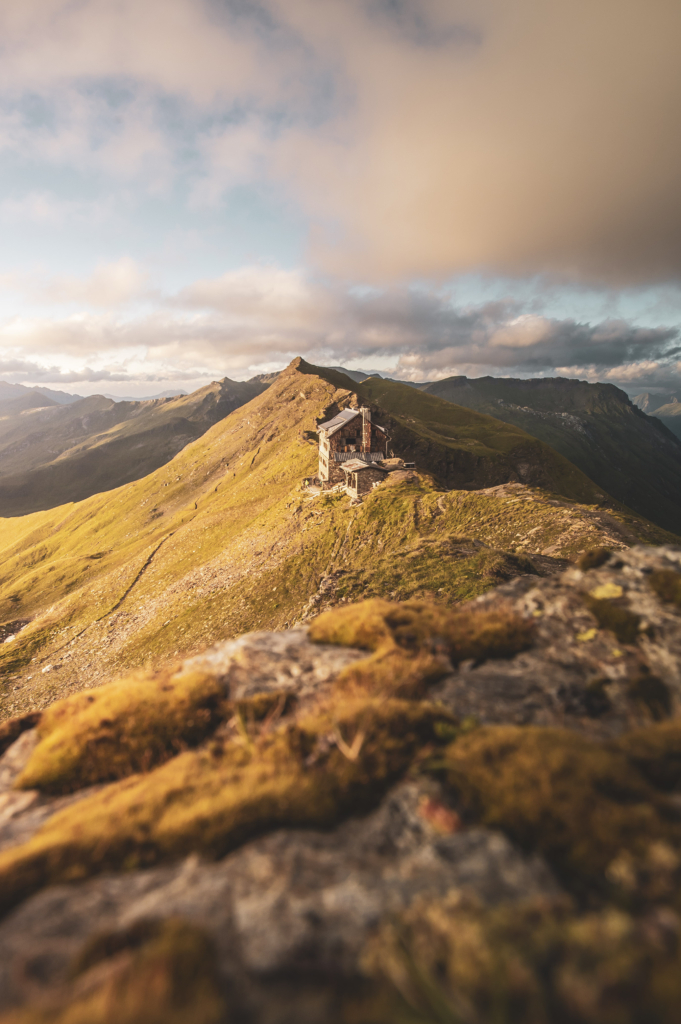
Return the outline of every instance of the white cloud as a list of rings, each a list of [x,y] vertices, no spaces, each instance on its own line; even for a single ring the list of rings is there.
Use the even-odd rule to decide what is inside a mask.
[[[138,263],[129,257],[123,257],[117,261],[97,267],[92,274],[84,278],[63,275],[54,278],[41,289],[42,295],[46,301],[54,303],[76,303],[90,306],[111,308],[131,302],[143,295],[147,286],[148,274],[144,272]]]
[[[125,373],[128,380],[164,380],[248,376],[264,366],[283,365],[299,354],[318,364],[376,363],[407,379],[430,379],[462,373],[475,376],[487,373],[519,376],[576,375],[594,379],[641,382],[678,372],[678,331],[673,328],[643,329],[621,320],[593,324],[547,318],[525,312],[512,300],[455,308],[444,293],[422,289],[346,290],[335,284],[316,282],[301,271],[256,266],[197,281],[144,312],[144,306],[117,312],[115,306],[147,294],[145,272],[131,260],[121,260],[82,280],[62,278],[44,285],[52,301],[88,303],[91,308],[63,317],[13,317],[0,326],[0,358],[31,362],[47,373],[94,374]],[[17,369],[12,379],[24,380],[28,371]]]

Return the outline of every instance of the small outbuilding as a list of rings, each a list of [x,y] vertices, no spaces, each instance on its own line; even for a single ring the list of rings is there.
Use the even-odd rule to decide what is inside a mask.
[[[356,458],[342,463],[342,468],[345,478],[345,488],[350,497],[357,498],[371,491],[375,485],[383,482],[388,474],[388,470],[374,463],[367,463]]]

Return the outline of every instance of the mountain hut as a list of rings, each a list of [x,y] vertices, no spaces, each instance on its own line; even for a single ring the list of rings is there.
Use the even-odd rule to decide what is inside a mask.
[[[359,409],[345,409],[336,416],[318,426],[319,438],[319,479],[323,489],[329,489],[337,484],[346,484],[349,476],[344,471],[344,463],[360,460],[365,467],[382,461],[388,457],[388,446],[390,438],[384,428],[372,422],[371,411],[367,406]],[[363,475],[361,479],[366,479],[368,486],[375,481]]]

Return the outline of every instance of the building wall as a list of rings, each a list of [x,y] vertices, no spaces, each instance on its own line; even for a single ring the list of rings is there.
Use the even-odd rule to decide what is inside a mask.
[[[319,456],[319,477],[322,484],[334,485],[345,480],[345,475],[342,469],[342,463],[333,461],[334,452],[355,452],[360,458],[362,451],[367,451],[367,442],[370,436],[369,451],[387,455],[388,438],[371,422],[366,424],[366,433],[363,429],[362,414],[358,413],[356,417],[350,421],[328,438],[324,432],[320,433]]]
[[[374,467],[370,467],[366,469],[346,474],[348,481],[347,489],[349,494],[354,497],[360,496],[370,492],[375,482],[383,482],[387,476],[386,472]]]

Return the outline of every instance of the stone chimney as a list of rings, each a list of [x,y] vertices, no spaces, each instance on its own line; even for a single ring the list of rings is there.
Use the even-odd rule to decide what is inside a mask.
[[[367,407],[363,406],[360,410],[362,414],[362,451],[367,453],[371,451],[371,410]]]

